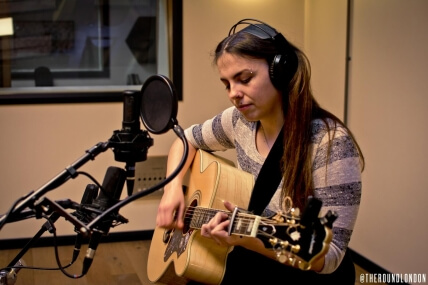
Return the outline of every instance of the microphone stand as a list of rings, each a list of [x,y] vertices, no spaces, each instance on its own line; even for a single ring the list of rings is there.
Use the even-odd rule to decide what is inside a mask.
[[[7,222],[15,222],[36,216],[36,218],[47,217],[47,221],[37,233],[8,265],[11,271],[0,271],[0,285],[7,284],[9,279],[14,283],[17,271],[22,268],[20,259],[35,242],[39,238],[47,231],[55,233],[54,223],[62,216],[74,225],[76,230],[80,232],[84,237],[95,236],[101,233],[97,228],[109,215],[110,223],[114,220],[119,221],[129,221],[118,214],[118,210],[122,207],[139,198],[149,194],[163,187],[179,174],[187,159],[188,153],[188,145],[183,130],[176,121],[177,101],[173,84],[165,76],[153,76],[146,81],[141,91],[150,94],[144,102],[140,100],[138,92],[126,91],[124,95],[124,118],[122,124],[122,130],[114,131],[113,136],[106,142],[101,142],[93,146],[81,157],[40,188],[27,194],[15,203],[8,213],[0,217],[0,231]],[[71,178],[76,178],[78,174],[77,170],[90,160],[94,160],[101,152],[105,152],[108,148],[112,148],[115,155],[115,161],[126,162],[128,197],[112,205],[86,224],[82,221],[66,211],[63,207],[89,211],[94,209],[88,209],[70,200],[53,201],[41,196],[63,184]],[[153,140],[146,131],[140,130],[138,115],[139,106],[155,100],[161,108],[165,107],[161,104],[150,95],[151,89],[147,87],[147,91],[142,91],[150,84],[154,89],[159,90],[159,81],[164,93],[173,100],[170,107],[170,118],[166,125],[161,124],[165,122],[150,119],[146,120],[141,112],[143,121],[148,129],[155,133],[162,133],[169,129],[173,129],[183,143],[184,152],[181,160],[174,172],[162,182],[146,190],[133,194],[129,192],[133,185],[135,162],[146,160],[148,148],[153,145]],[[86,274],[88,268],[79,276],[66,275],[72,278],[79,278]],[[75,260],[74,255],[71,265]],[[109,225],[107,231],[112,225]]]
[[[21,259],[46,231],[54,233],[55,229],[53,225],[62,215],[76,226],[80,228],[82,235],[88,234],[89,232],[85,224],[84,224],[66,212],[63,207],[75,209],[77,204],[68,199],[56,202],[52,201],[47,198],[43,198],[43,200],[35,206],[35,212],[37,213],[32,215],[37,217],[41,215],[41,212],[45,212],[49,216],[46,221],[40,229],[27,243],[9,263],[6,268],[11,268],[9,272],[4,270],[0,271],[0,285],[7,285],[10,281],[14,284],[18,271],[22,268],[23,263]],[[15,217],[14,222],[30,218],[28,211],[26,211]]]
[[[78,204],[69,199],[56,202],[42,196],[48,192],[62,185],[71,178],[75,178],[78,175],[77,170],[90,160],[94,160],[96,156],[105,151],[110,147],[109,142],[99,143],[87,150],[85,154],[48,182],[37,190],[33,191],[26,195],[20,203],[14,207],[6,214],[0,217],[0,230],[8,222],[15,222],[34,217],[38,219],[44,216],[49,216],[48,219],[39,231],[35,235],[22,249],[6,268],[10,270],[0,270],[0,285],[14,284],[18,272],[22,267],[21,259],[25,254],[46,231],[53,233],[55,230],[53,225],[62,215],[68,221],[72,223],[81,234],[84,237],[92,236],[93,230],[71,214],[64,210],[68,208],[80,209]],[[31,210],[23,211],[28,208]]]
[[[20,260],[38,239],[47,231],[51,232],[55,229],[51,226],[62,216],[74,225],[84,237],[92,236],[92,230],[104,219],[109,215],[114,215],[114,212],[133,201],[149,194],[163,187],[175,177],[183,167],[186,161],[188,154],[188,146],[183,131],[179,125],[175,124],[173,128],[182,141],[184,148],[182,159],[174,172],[162,182],[150,188],[132,195],[115,204],[106,210],[86,225],[81,221],[66,211],[65,208],[69,208],[78,209],[80,205],[68,199],[60,201],[52,201],[46,197],[41,198],[46,193],[60,186],[70,179],[76,177],[78,169],[90,160],[94,160],[97,155],[107,150],[111,145],[111,141],[97,144],[88,150],[85,154],[48,182],[37,190],[29,193],[21,203],[20,203],[7,214],[0,217],[0,231],[2,226],[8,222],[16,222],[33,217],[40,218],[49,215],[48,220],[34,236],[8,265],[7,268],[16,268],[20,269]],[[0,271],[0,285],[7,285],[7,277],[10,272]],[[27,208],[33,209],[30,211],[22,211]],[[117,146],[117,141],[112,144]]]

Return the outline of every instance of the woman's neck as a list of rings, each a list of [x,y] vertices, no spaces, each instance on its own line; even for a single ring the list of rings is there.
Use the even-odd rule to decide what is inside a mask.
[[[257,140],[257,147],[259,152],[262,156],[266,157],[270,150],[273,146],[283,126],[283,116],[275,119],[267,120],[260,120],[259,122]]]
[[[264,135],[267,141],[270,142],[271,140],[275,141],[282,128],[284,123],[284,119],[282,113],[281,114],[281,115],[269,118],[269,119],[260,120],[260,128]]]

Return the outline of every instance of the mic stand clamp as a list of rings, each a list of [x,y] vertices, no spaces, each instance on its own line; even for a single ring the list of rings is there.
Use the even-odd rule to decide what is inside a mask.
[[[111,137],[108,142],[109,147],[113,148],[114,155],[116,161],[121,162],[127,162],[132,161],[136,162],[145,161],[147,158],[147,152],[149,147],[153,146],[153,139],[149,135],[147,131],[138,130],[137,134],[121,130],[116,130]]]
[[[69,199],[58,201],[51,201],[49,198],[45,197],[39,202],[35,203],[34,207],[36,218],[40,218],[44,215],[49,215],[53,213],[53,212],[60,216],[64,217],[68,221],[74,225],[76,229],[79,229],[79,232],[85,237],[91,234],[90,229],[83,223],[71,214],[66,211],[60,204],[64,205],[64,207],[69,208],[77,209],[79,205]]]

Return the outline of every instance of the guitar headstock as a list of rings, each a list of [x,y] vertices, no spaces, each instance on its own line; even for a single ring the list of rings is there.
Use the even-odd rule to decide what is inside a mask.
[[[318,217],[321,208],[322,202],[316,198],[311,198],[301,216],[294,214],[288,214],[286,215],[278,214],[268,220],[264,220],[260,223],[257,236],[261,238],[267,248],[272,248],[276,253],[279,262],[290,264],[303,270],[309,270],[313,262],[327,253],[332,237],[332,225],[338,216],[330,211],[323,217]]]

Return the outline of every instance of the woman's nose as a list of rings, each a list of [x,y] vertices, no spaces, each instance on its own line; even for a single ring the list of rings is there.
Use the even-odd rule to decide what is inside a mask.
[[[243,97],[243,93],[241,89],[240,91],[239,85],[238,85],[235,84],[230,86],[229,95],[230,99],[234,99],[241,98]]]

